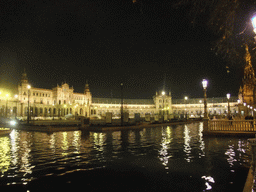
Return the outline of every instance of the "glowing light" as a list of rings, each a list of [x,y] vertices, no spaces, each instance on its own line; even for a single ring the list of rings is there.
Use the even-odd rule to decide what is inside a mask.
[[[205,79],[203,79],[202,84],[204,89],[208,88],[207,87],[208,81]]]
[[[14,126],[15,124],[16,126],[16,121],[12,120],[10,121],[10,125]]]
[[[254,30],[255,34],[256,32],[256,16],[255,16],[251,19]]]
[[[162,91],[162,95],[165,95],[165,91]]]
[[[230,93],[229,93],[226,95],[228,100],[229,98],[230,100]]]
[[[27,85],[27,88],[30,89],[31,87],[31,85]]]

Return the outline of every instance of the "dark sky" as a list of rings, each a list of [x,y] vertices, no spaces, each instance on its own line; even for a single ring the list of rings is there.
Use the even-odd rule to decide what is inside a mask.
[[[211,50],[215,37],[204,24],[206,16],[199,20],[199,24],[193,26],[190,21],[187,8],[174,9],[169,0],[160,0],[145,1],[140,11],[140,4],[133,4],[131,0],[106,0],[60,0],[47,2],[31,0],[0,1],[0,87],[5,88],[16,88],[25,67],[32,86],[43,88],[51,88],[66,81],[70,86],[73,86],[76,92],[83,92],[86,79],[88,79],[93,97],[110,97],[112,92],[113,97],[120,97],[120,83],[124,82],[124,94],[126,98],[152,98],[156,91],[163,87],[164,78],[166,74],[166,87],[171,89],[173,98],[182,98],[186,95],[191,98],[203,96],[201,84],[201,80],[206,77],[209,81],[208,97],[224,97],[227,92],[231,92],[232,96],[237,96],[242,76],[242,66],[231,67],[231,73],[227,74],[226,69],[226,61]]]

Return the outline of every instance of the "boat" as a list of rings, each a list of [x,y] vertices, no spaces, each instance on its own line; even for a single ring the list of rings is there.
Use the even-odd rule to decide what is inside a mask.
[[[8,128],[0,128],[0,136],[9,135],[7,134],[11,133],[12,129]]]

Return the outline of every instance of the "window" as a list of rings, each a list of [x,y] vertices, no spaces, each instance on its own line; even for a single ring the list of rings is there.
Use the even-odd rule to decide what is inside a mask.
[[[43,104],[43,99],[40,99],[40,103]]]
[[[61,100],[59,100],[59,104],[61,104]]]
[[[66,104],[66,100],[64,100],[64,104]]]

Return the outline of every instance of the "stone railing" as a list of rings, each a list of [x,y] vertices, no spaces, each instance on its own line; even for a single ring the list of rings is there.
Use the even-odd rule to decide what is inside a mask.
[[[252,132],[256,131],[256,124],[255,126],[256,121],[252,120],[212,120],[208,122],[208,131],[211,132],[217,131],[221,131],[226,132],[224,131],[235,132]]]

